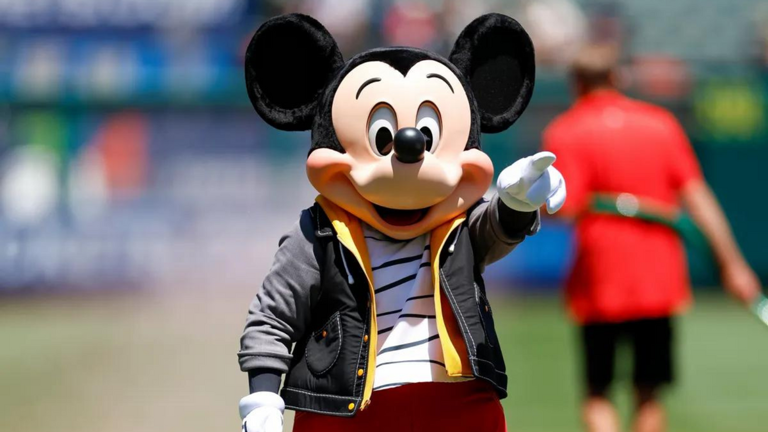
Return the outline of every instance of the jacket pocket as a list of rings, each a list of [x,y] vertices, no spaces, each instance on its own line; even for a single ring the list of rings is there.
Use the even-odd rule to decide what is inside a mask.
[[[338,359],[341,350],[342,332],[340,312],[336,312],[330,318],[320,329],[312,333],[307,344],[305,352],[305,357],[308,369],[315,375],[322,375],[328,372],[334,365]]]
[[[478,308],[481,320],[489,345],[493,346],[497,345],[498,341],[493,318],[493,313],[490,304],[485,295],[476,283],[474,283],[476,297],[476,301]]]

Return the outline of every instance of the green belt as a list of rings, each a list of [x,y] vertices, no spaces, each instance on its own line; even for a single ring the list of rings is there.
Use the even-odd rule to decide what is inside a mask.
[[[631,194],[623,193],[616,196],[610,195],[594,194],[590,209],[591,213],[612,215],[636,219],[659,224],[669,227],[676,231],[688,246],[701,253],[711,253],[708,242],[694,221],[686,213],[678,212],[673,216],[650,211],[642,205],[643,199]]]

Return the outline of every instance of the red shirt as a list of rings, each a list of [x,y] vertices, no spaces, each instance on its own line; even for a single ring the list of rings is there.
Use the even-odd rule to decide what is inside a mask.
[[[544,132],[544,148],[557,156],[556,166],[562,173],[566,181],[568,197],[561,213],[576,218],[576,259],[566,287],[567,305],[574,318],[581,323],[622,321],[671,315],[686,307],[691,297],[684,247],[674,230],[661,225],[617,216],[591,214],[587,212],[593,193],[630,193],[672,206],[678,206],[679,191],[689,182],[703,178],[699,165],[684,131],[671,113],[659,107],[631,99],[613,91],[599,91],[580,98],[573,107],[553,121]]]

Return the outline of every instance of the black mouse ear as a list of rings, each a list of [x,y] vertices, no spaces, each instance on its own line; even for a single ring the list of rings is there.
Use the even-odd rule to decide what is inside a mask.
[[[279,129],[291,131],[307,130],[311,129],[317,102],[322,91],[343,65],[343,58],[333,37],[319,22],[309,16],[298,14],[290,14],[273,18],[267,21],[258,29],[248,46],[245,57],[245,77],[249,97],[255,109],[266,122]]]
[[[517,21],[507,16],[499,14],[486,14],[474,20],[460,34],[451,52],[449,59],[467,79],[480,109],[482,132],[491,133],[501,132],[513,124],[526,108],[533,92],[535,77],[535,62],[533,45],[527,33]]]

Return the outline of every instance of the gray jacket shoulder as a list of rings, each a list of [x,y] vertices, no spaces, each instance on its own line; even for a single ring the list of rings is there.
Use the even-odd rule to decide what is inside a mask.
[[[241,369],[245,371],[264,368],[287,372],[291,357],[291,345],[302,337],[309,323],[313,294],[319,291],[321,279],[317,255],[318,249],[316,234],[316,213],[306,208],[290,231],[281,237],[273,263],[259,291],[251,303],[244,331],[241,340],[241,348],[238,354]]]

